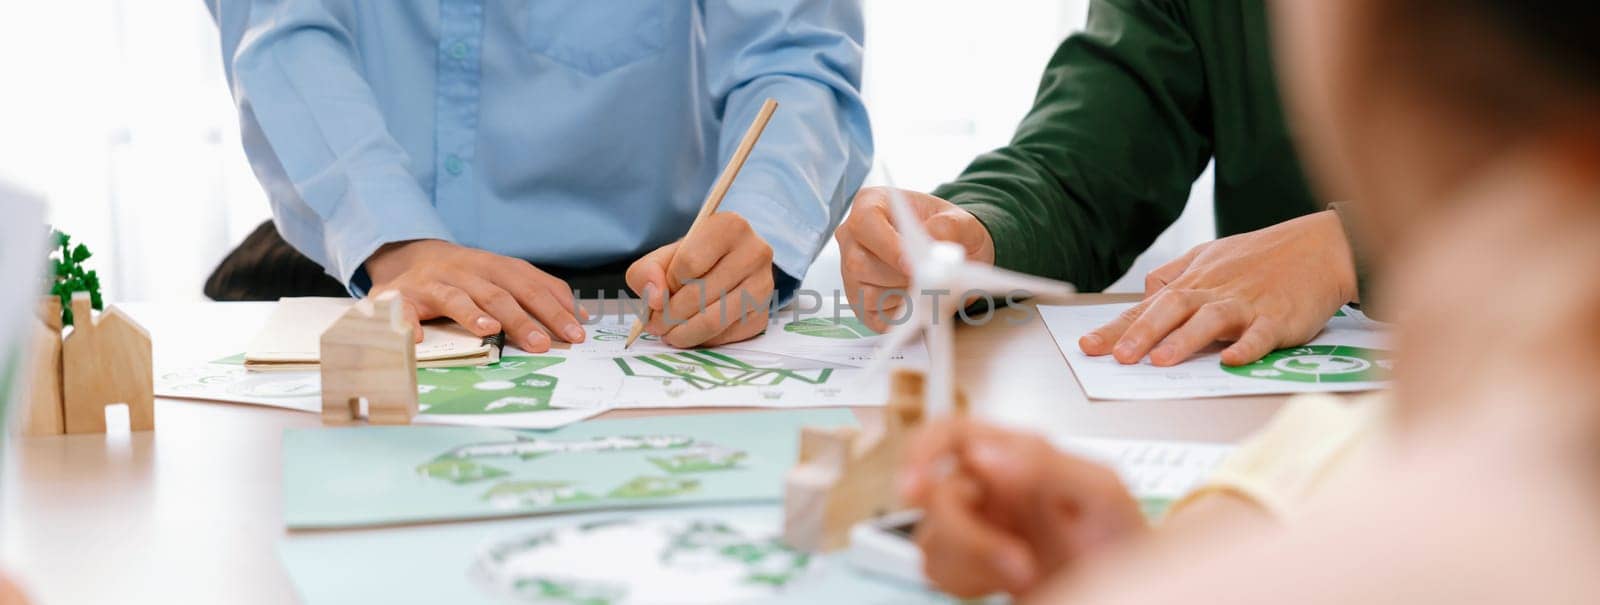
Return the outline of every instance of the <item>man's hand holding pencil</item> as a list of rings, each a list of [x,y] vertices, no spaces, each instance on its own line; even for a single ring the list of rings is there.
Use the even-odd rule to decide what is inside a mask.
[[[769,315],[768,308],[774,287],[771,245],[752,229],[748,221],[734,213],[717,214],[717,210],[779,104],[768,98],[725,168],[719,176],[684,238],[652,252],[630,266],[626,278],[629,287],[648,302],[648,316],[635,323],[625,346],[630,346],[646,330],[671,346],[683,348],[724,344],[754,337],[765,328]]]
[[[758,235],[744,218],[733,212],[711,215],[684,239],[662,247],[641,258],[628,270],[627,283],[645,299],[652,313],[643,330],[674,347],[712,346],[744,340],[758,335],[767,325],[769,303],[774,287],[771,246]]]

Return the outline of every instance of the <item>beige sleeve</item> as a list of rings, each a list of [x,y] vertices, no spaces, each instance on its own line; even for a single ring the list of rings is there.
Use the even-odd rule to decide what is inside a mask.
[[[1206,482],[1185,496],[1168,511],[1168,516],[1206,495],[1221,491],[1230,492],[1258,505],[1279,521],[1288,521],[1321,484],[1352,457],[1350,453],[1377,430],[1387,407],[1379,396],[1351,400],[1325,395],[1311,395],[1294,398],[1265,426],[1247,439],[1215,469]]]

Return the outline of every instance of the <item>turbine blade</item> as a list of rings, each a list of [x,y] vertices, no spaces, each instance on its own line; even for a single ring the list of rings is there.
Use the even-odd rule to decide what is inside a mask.
[[[895,184],[886,164],[880,164],[889,195],[891,215],[902,242],[902,251],[908,263],[916,263],[925,257],[931,245],[932,239],[912,211],[912,206],[904,194]]]

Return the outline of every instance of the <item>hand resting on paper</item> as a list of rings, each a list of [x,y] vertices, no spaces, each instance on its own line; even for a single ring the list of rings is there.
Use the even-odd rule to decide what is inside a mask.
[[[416,240],[386,245],[364,263],[373,283],[372,296],[391,290],[400,294],[409,321],[414,324],[417,342],[422,340],[421,321],[441,317],[450,317],[476,336],[489,336],[504,330],[510,343],[532,353],[549,351],[553,337],[569,342],[581,342],[586,336],[579,319],[589,315],[575,304],[572,292],[565,282],[542,271],[528,262],[439,240]]]
[[[1110,355],[1123,364],[1136,364],[1148,355],[1152,364],[1164,367],[1178,364],[1217,341],[1233,343],[1220,354],[1225,365],[1244,365],[1258,360],[1275,349],[1300,345],[1312,340],[1341,306],[1357,299],[1357,278],[1349,244],[1337,212],[1329,210],[1256,231],[1205,243],[1147,275],[1144,300],[1110,323],[1080,338],[1079,345],[1085,354],[1096,356]]]

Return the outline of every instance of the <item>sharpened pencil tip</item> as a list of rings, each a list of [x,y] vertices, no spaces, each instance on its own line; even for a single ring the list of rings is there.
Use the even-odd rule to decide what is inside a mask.
[[[636,319],[624,344],[624,350],[629,350],[634,343],[638,340],[642,333],[644,328],[644,321],[640,319]]]

